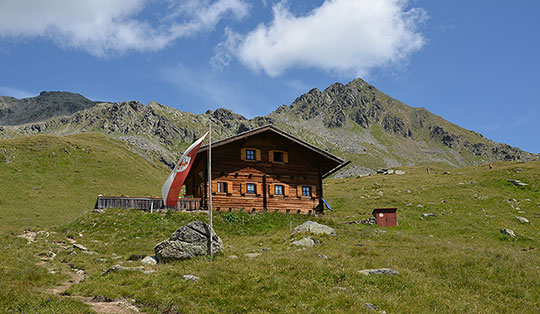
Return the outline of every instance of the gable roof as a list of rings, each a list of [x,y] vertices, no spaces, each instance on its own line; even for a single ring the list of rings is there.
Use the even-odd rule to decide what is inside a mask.
[[[267,132],[273,133],[278,135],[286,139],[307,149],[320,156],[324,159],[336,165],[336,167],[342,167],[346,164],[344,160],[321,149],[298,138],[289,133],[282,130],[272,125],[267,125],[244,132],[228,138],[217,141],[212,143],[212,148],[216,148],[225,145],[238,141],[243,140],[249,137]],[[199,154],[208,151],[208,145],[200,147]]]

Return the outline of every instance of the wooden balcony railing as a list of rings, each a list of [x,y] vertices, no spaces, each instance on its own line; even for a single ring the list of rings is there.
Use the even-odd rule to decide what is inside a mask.
[[[116,196],[106,196],[98,195],[95,206],[96,209],[116,208],[131,209],[136,209],[148,211],[164,209],[162,198],[142,197]],[[186,211],[201,210],[201,198],[180,198],[177,203],[177,207],[172,209]]]

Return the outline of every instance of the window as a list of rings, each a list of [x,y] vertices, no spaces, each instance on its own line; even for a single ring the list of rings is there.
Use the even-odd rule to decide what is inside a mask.
[[[249,162],[261,161],[261,153],[260,149],[255,148],[251,147],[253,148],[241,148],[240,156],[242,161],[251,161]]]
[[[212,181],[212,193],[215,194],[227,194],[231,193],[232,187],[232,182],[226,181]]]
[[[311,196],[311,186],[302,186],[302,196]]]
[[[269,160],[270,162],[281,163],[288,163],[288,152],[279,150],[270,150],[269,153]]]
[[[220,193],[227,193],[227,183],[225,182],[218,182],[217,185],[217,192]]]
[[[275,185],[275,195],[284,195],[284,186],[282,185]]]
[[[279,151],[274,151],[273,154],[273,158],[274,162],[282,162],[284,161],[283,156],[283,152]]]
[[[256,185],[253,183],[247,183],[246,186],[246,193],[249,194],[256,194]]]

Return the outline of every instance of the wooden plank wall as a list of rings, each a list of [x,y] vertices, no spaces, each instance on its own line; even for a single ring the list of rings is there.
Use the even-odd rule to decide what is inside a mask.
[[[114,208],[135,209],[150,211],[151,209],[158,210],[163,208],[163,200],[160,198],[136,197],[125,197],[103,196],[99,195],[96,201],[95,208],[98,209]],[[183,198],[178,200],[177,210],[199,210],[201,207],[201,199],[191,198]]]

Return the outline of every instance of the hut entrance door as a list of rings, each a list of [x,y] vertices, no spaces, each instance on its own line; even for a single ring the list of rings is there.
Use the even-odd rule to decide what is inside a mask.
[[[266,175],[263,175],[262,181],[262,185],[263,203],[263,209],[266,210],[267,208],[267,188],[266,179]]]

